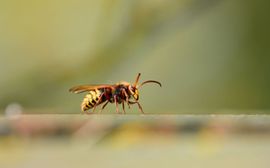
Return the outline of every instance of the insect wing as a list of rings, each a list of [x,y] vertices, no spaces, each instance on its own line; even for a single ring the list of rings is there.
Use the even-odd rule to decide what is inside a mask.
[[[97,89],[108,88],[113,88],[113,85],[79,85],[81,86],[76,86],[69,89],[70,92],[76,93],[80,93],[93,90]]]

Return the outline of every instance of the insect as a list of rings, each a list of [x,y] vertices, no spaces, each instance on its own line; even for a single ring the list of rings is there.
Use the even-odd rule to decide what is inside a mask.
[[[159,85],[161,88],[161,83],[157,81],[153,80],[149,80],[145,81],[140,84],[138,84],[139,80],[141,74],[139,72],[134,83],[132,84],[129,83],[124,81],[114,84],[110,85],[111,84],[91,85],[82,85],[73,87],[69,89],[70,92],[77,93],[88,92],[84,98],[82,102],[81,107],[82,112],[90,113],[85,111],[93,108],[93,112],[94,112],[97,106],[103,104],[101,108],[100,112],[105,108],[108,103],[114,103],[116,107],[116,112],[119,113],[119,111],[118,104],[122,104],[123,112],[126,113],[125,110],[125,103],[127,104],[130,109],[130,105],[137,104],[142,114],[143,112],[144,114],[142,107],[138,101],[139,99],[139,93],[138,89],[144,85],[144,84],[151,83],[155,83]]]

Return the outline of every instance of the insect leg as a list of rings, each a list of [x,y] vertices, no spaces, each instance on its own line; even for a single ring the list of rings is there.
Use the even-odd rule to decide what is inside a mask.
[[[102,107],[99,112],[100,114],[102,111],[106,106],[109,102],[108,99],[106,102]]]
[[[127,101],[131,104],[138,104],[140,110],[142,114],[145,114],[142,108],[142,107],[139,102],[136,101],[136,102]]]
[[[130,105],[128,99],[128,95],[126,91],[127,90],[123,90],[123,92],[126,98],[126,101],[128,105],[128,106],[130,110]]]
[[[115,94],[114,99],[114,100],[116,107],[116,113],[119,114],[118,102],[117,101],[117,96]]]
[[[126,114],[124,102],[123,100],[122,105],[122,106],[124,114]]]
[[[93,110],[93,114],[95,110],[97,105],[100,105],[98,104],[102,101],[102,97],[104,94],[103,92],[99,97],[99,99],[95,105],[94,104]]]

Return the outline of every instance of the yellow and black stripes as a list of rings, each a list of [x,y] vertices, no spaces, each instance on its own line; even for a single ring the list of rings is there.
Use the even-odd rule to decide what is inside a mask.
[[[101,94],[102,94],[100,90],[96,89],[95,90],[89,91],[89,92],[85,97],[83,100],[82,104],[81,105],[81,110],[84,111],[85,111],[94,107],[99,101],[100,104],[99,99],[101,98]]]

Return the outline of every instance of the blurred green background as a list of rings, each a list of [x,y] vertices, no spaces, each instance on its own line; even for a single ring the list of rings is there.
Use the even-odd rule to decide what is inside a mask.
[[[2,113],[9,104],[18,103],[28,112],[39,113],[80,113],[80,104],[84,94],[77,95],[67,92],[70,87],[80,84],[113,83],[124,80],[133,82],[138,72],[142,73],[141,80],[154,79],[162,82],[163,87],[145,86],[141,91],[141,102],[146,113],[268,113],[270,96],[270,19],[270,1],[234,0],[117,0],[110,1],[102,0],[95,1],[79,0],[50,0],[44,1],[20,0],[0,0],[0,7],[0,108]],[[114,106],[110,105],[104,112],[115,113]],[[127,112],[139,113],[138,107],[134,107]]]
[[[268,157],[270,153],[270,115],[244,115],[264,113],[270,114],[270,1],[262,0],[103,0],[0,0],[0,167],[10,168],[25,167],[117,167],[200,167],[241,167],[248,168],[259,167],[268,168],[270,164]],[[163,85],[162,89],[155,85],[147,85],[140,90],[140,101],[147,115],[141,115],[137,106],[127,111],[130,115],[115,115],[115,105],[108,105],[103,112],[113,115],[69,115],[80,114],[80,104],[85,94],[73,94],[68,92],[69,88],[76,85],[85,84],[115,83],[123,80],[133,82],[138,72],[142,72],[141,81],[150,79],[159,80]],[[215,113],[245,114],[243,115],[215,115]],[[21,113],[31,113],[35,115],[15,115]],[[192,115],[208,113],[212,115]],[[171,113],[184,115],[166,115]]]

